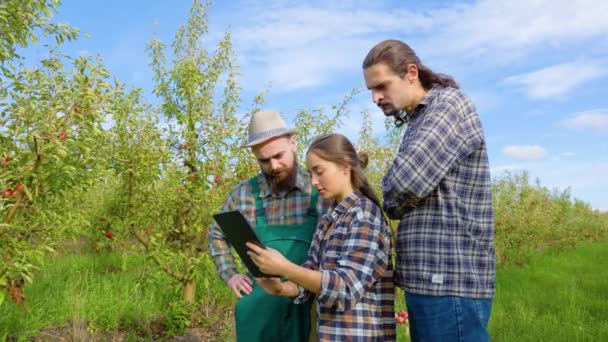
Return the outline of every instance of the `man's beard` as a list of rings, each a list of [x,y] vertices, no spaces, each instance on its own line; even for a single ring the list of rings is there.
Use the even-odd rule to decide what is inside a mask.
[[[383,110],[383,112],[386,117],[390,117],[392,116],[396,117],[400,114],[400,110],[396,109],[393,109],[393,110],[389,112],[384,112]]]
[[[385,116],[388,117],[397,115],[399,112],[399,110],[394,106],[393,106],[391,102],[379,102],[381,103],[377,103],[377,105],[382,111]],[[390,111],[386,112],[385,109],[387,106],[389,110],[390,108]]]
[[[405,114],[403,110],[397,109],[394,106],[392,111],[386,112],[383,110],[383,106],[380,104],[377,106],[380,107],[385,117],[393,117],[395,121],[395,125],[398,127],[402,126],[405,120],[404,119],[404,114]]]
[[[295,185],[297,178],[297,172],[298,168],[297,161],[294,155],[294,162],[289,171],[289,172],[285,178],[279,180],[277,177],[270,174],[264,173],[267,182],[269,186],[272,193],[282,193],[287,192],[292,189]]]

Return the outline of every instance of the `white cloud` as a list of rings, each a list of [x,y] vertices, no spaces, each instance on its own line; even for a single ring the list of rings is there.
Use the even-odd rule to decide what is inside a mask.
[[[394,37],[406,40],[423,56],[429,65],[451,63],[450,70],[460,65],[454,59],[469,60],[472,56],[482,63],[501,64],[500,59],[511,59],[515,56],[529,58],[528,51],[532,49],[565,47],[595,37],[605,37],[608,32],[608,21],[604,18],[608,10],[608,2],[588,0],[524,0],[512,1],[482,0],[466,4],[449,3],[428,8],[432,5],[412,7],[397,1],[368,2],[359,1],[251,1],[240,8],[239,20],[233,15],[235,46],[249,57],[243,73],[256,79],[256,84],[265,84],[270,81],[278,89],[293,90],[314,87],[330,83],[339,75],[357,71],[363,58],[371,46],[385,38]],[[580,70],[553,85],[549,82],[536,81],[537,77],[548,78],[546,74],[560,70],[546,70],[544,74],[522,75],[514,80],[530,88],[532,96],[541,98],[561,94],[592,77],[593,68]]]
[[[524,87],[527,92],[529,97],[537,99],[558,98],[563,96],[567,93],[586,82],[599,78],[607,74],[607,69],[598,63],[592,62],[588,63],[580,62],[573,62],[549,66],[542,69],[527,73],[508,77],[504,82],[517,85]]]
[[[547,154],[544,148],[538,145],[510,145],[503,148],[503,154],[511,158],[519,160],[531,160],[543,158]]]
[[[273,91],[284,91],[316,87],[327,83],[332,80],[333,76],[337,73],[352,69],[353,65],[358,65],[361,61],[361,51],[369,46],[369,42],[345,40],[341,41],[328,40],[328,41],[320,42],[313,46],[303,47],[295,49],[289,49],[272,54],[265,55],[260,59],[250,61],[249,67],[245,74],[252,76],[262,84],[272,82]]]
[[[343,39],[348,39],[375,33],[388,32],[398,29],[402,31],[405,26],[409,32],[427,29],[432,27],[432,18],[419,14],[415,14],[405,9],[395,8],[390,14],[381,9],[357,8],[340,8],[330,3],[317,6],[305,6],[285,7],[270,11],[261,11],[254,21],[260,24],[250,27],[242,27],[238,29],[235,36],[237,43],[242,46],[260,49],[290,49],[296,47],[306,47],[315,42],[331,40],[338,42]],[[407,21],[407,25],[402,24]]]
[[[556,47],[573,39],[578,40],[607,34],[608,30],[608,22],[605,18],[605,13],[608,13],[608,2],[599,2],[592,0],[541,0],[531,1],[523,0],[515,1],[481,0],[465,6],[454,6],[445,10],[436,12],[436,16],[444,22],[443,38],[448,45],[453,38],[452,46],[459,46],[460,51],[467,51],[474,55],[482,54],[498,49],[502,52],[525,48],[534,47],[540,44]]]
[[[568,128],[577,129],[591,129],[599,131],[608,131],[608,109],[600,109],[598,110],[588,111],[576,113],[569,118],[561,121],[561,125]]]
[[[413,13],[406,9],[392,8],[390,12],[373,4],[366,3],[346,4],[339,2],[330,3],[286,5],[280,2],[262,9],[254,6],[247,11],[249,19],[235,29],[235,46],[249,56],[244,73],[260,84],[271,82],[275,90],[285,91],[316,87],[330,83],[338,75],[359,70],[362,61],[369,48],[380,40],[376,35],[390,36],[395,32],[417,32],[429,30],[433,24],[433,18],[427,15]]]
[[[285,91],[316,87],[331,82],[339,74],[360,70],[360,66],[366,53],[379,39],[371,36],[380,34],[388,35],[397,30],[403,31],[403,21],[407,22],[407,31],[427,30],[432,24],[432,17],[412,13],[404,9],[392,9],[389,14],[385,9],[372,8],[372,5],[361,3],[356,6],[349,6],[338,2],[329,4],[285,6],[275,4],[269,9],[261,9],[253,8],[248,11],[250,19],[235,29],[235,47],[248,55],[247,60],[243,60],[246,74],[260,84],[271,82],[276,91]]]

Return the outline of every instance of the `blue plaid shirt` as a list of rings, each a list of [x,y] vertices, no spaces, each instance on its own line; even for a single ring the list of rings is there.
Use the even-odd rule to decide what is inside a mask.
[[[359,192],[353,192],[320,219],[306,261],[302,266],[322,273],[321,292],[315,297],[318,317],[317,324],[318,341],[396,341],[394,310],[394,288],[391,255],[391,232],[380,208],[368,198]],[[298,296],[294,299],[296,304],[312,298],[312,293],[300,287]]]
[[[494,232],[491,187],[487,151],[481,124],[473,102],[458,89],[437,86],[429,90],[416,109],[405,117],[408,126],[396,156],[382,183],[385,210],[390,219],[400,219],[396,243],[397,261],[395,269],[395,283],[408,292],[425,295],[444,296],[459,296],[475,298],[491,298],[495,292],[495,265]]]

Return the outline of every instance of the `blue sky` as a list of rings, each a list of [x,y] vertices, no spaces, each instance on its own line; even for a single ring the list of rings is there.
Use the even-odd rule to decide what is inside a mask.
[[[493,178],[505,172],[528,170],[533,179],[538,177],[544,187],[564,189],[570,187],[574,196],[591,204],[594,208],[608,210],[608,19],[608,2],[587,0],[447,1],[227,1],[219,0],[209,8],[210,25],[209,44],[213,44],[227,30],[232,31],[242,77],[244,106],[248,107],[252,96],[270,84],[266,106],[282,111],[289,119],[298,109],[323,107],[338,103],[353,88],[363,86],[361,63],[366,53],[375,43],[388,38],[401,39],[412,46],[426,65],[437,71],[452,75],[477,104],[487,139]],[[113,75],[130,85],[141,87],[149,93],[153,86],[144,44],[155,35],[170,44],[178,26],[186,21],[191,1],[182,0],[162,1],[89,1],[63,0],[55,21],[68,22],[92,37],[65,46],[70,53],[101,54]],[[380,135],[383,130],[383,114],[372,104],[370,94],[364,90],[351,104],[351,117],[341,131],[354,138],[361,122],[360,111],[368,110],[374,114],[374,129]]]

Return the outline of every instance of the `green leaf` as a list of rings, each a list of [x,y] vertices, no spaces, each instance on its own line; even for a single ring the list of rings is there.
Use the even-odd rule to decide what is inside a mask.
[[[29,187],[28,187],[23,184],[22,183],[24,193],[25,193],[27,197],[30,202],[33,201],[33,198],[31,193],[29,189]]]
[[[20,275],[24,278],[26,282],[30,284],[32,283],[32,279],[28,274],[24,273],[23,273]]]

